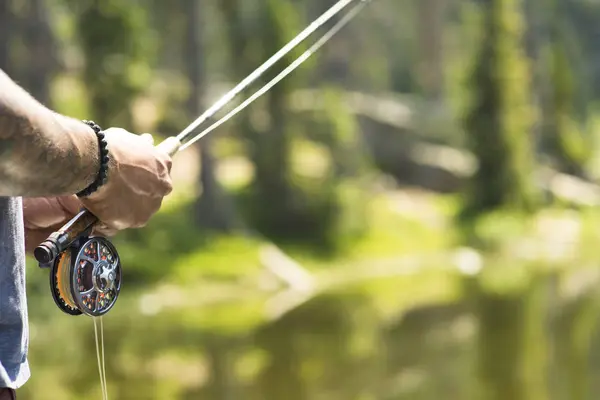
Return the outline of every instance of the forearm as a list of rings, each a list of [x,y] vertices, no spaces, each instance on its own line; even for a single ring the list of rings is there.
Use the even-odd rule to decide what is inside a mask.
[[[93,183],[99,167],[97,139],[91,128],[79,121],[55,113],[42,105],[34,99],[0,70],[0,196],[15,196],[34,197],[53,196],[75,193]]]

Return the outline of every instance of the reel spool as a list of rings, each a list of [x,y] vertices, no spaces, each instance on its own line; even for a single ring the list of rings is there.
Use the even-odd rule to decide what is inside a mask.
[[[83,237],[75,242],[55,258],[50,270],[50,286],[52,295],[57,306],[64,312],[70,315],[78,315],[85,314],[91,316],[101,316],[107,313],[114,305],[120,292],[121,284],[121,268],[120,259],[115,247],[107,240],[101,237]]]

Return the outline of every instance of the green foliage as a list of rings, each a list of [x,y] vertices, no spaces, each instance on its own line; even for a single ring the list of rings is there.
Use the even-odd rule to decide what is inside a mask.
[[[174,205],[163,210],[150,221],[143,231],[127,231],[115,238],[115,243],[119,249],[123,264],[127,266],[124,271],[124,279],[131,285],[145,285],[159,281],[168,277],[179,276],[183,280],[194,277],[198,273],[206,274],[210,271],[226,276],[234,270],[241,271],[256,267],[256,250],[257,244],[254,240],[243,237],[230,236],[224,238],[199,229],[190,223],[189,216],[194,205],[192,201],[184,197],[180,200],[176,200]],[[220,260],[218,259],[224,254],[231,256]]]
[[[77,36],[85,61],[85,66],[82,77],[87,87],[87,92],[92,104],[92,118],[96,119],[102,126],[108,125],[131,126],[131,115],[130,104],[133,98],[144,90],[151,77],[151,66],[154,43],[153,37],[144,34],[147,30],[147,11],[140,1],[125,2],[113,0],[88,0],[68,4],[79,13],[77,20]]]
[[[259,258],[259,247],[261,243],[255,240],[244,237],[238,237],[229,235],[224,237],[213,237],[207,240],[203,249],[181,257],[173,264],[169,273],[176,281],[187,282],[201,279],[220,280],[228,280],[241,278],[245,275],[255,274],[261,270],[261,266]],[[228,257],[223,257],[223,254],[228,254]]]
[[[529,71],[521,43],[523,36],[523,18],[521,14],[522,1],[518,0],[492,0],[482,5],[484,35],[477,49],[471,84],[471,88],[474,92],[469,113],[464,120],[471,147],[478,160],[479,167],[473,179],[465,205],[467,215],[476,214],[503,207],[523,209],[531,209],[535,202],[535,194],[531,179],[531,173],[533,169],[532,135],[533,111],[530,103],[529,80]]]

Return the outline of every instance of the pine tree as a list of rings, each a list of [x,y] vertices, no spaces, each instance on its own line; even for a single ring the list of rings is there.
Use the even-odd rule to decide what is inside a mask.
[[[533,109],[530,103],[529,73],[522,42],[524,25],[521,0],[482,0],[482,39],[476,55],[475,69],[471,75],[473,96],[471,109],[465,120],[465,126],[472,149],[478,160],[479,166],[467,195],[465,211],[467,215],[475,215],[501,208],[528,209],[533,206],[535,194],[531,180],[533,161],[531,131],[533,120]]]

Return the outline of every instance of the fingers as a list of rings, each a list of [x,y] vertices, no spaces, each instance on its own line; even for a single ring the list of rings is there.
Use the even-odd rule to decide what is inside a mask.
[[[106,225],[102,223],[98,223],[93,227],[92,231],[92,235],[98,236],[109,237],[115,236],[118,232],[118,230],[111,228]]]
[[[44,228],[55,224],[63,218],[62,213],[57,217],[49,199],[43,198],[23,198],[23,212],[25,228]]]
[[[28,198],[23,200],[24,223],[26,228],[35,229],[47,228],[59,224],[65,223],[80,211],[82,205],[75,196],[65,196],[63,197],[37,198]]]
[[[63,196],[55,198],[63,209],[73,216],[77,214],[83,207],[81,202],[78,197],[73,195],[71,196]]]

